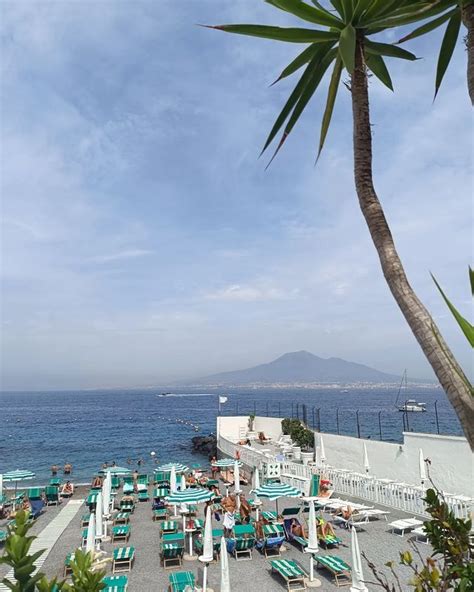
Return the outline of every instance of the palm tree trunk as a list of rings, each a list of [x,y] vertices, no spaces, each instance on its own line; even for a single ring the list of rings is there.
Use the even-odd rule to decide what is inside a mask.
[[[472,103],[474,106],[474,4],[465,2],[461,9],[461,15],[463,23],[467,30],[466,44],[467,54],[467,79],[469,95]]]
[[[383,272],[388,285],[411,330],[415,336],[454,408],[470,446],[474,451],[474,398],[470,392],[469,383],[444,341],[433,320],[410,286],[404,270],[380,202],[374,189],[372,173],[372,140],[371,136],[367,74],[363,51],[363,39],[357,40],[355,67],[351,82],[353,117],[354,167],[355,183],[361,209],[364,216],[379,257]]]

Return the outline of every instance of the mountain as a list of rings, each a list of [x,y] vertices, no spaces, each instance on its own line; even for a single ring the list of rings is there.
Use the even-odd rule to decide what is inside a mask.
[[[273,384],[277,383],[290,384],[301,383],[354,383],[358,382],[381,383],[391,383],[400,381],[400,376],[391,375],[358,363],[351,362],[338,358],[332,358],[324,359],[306,351],[297,351],[299,352],[286,353],[272,362],[241,370],[220,373],[198,379],[192,383],[212,385]]]

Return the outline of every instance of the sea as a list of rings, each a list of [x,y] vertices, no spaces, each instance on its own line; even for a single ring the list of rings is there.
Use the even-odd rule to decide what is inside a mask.
[[[398,388],[288,388],[216,389],[179,389],[161,397],[162,389],[30,392],[0,392],[0,473],[18,469],[34,471],[36,479],[30,483],[45,484],[49,480],[51,464],[73,463],[73,481],[87,483],[105,462],[134,469],[140,459],[142,470],[151,471],[157,464],[172,461],[194,464],[206,463],[207,459],[191,450],[193,436],[215,433],[219,394],[227,396],[227,402],[221,405],[221,415],[248,414],[304,418],[309,426],[321,431],[401,443],[403,430],[410,431],[462,435],[458,421],[443,391],[430,386],[410,388],[410,398],[427,403],[427,413],[404,414],[395,407]]]

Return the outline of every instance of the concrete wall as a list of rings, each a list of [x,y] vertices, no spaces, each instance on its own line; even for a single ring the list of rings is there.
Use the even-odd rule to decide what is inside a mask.
[[[431,462],[430,471],[431,476],[438,488],[446,492],[474,497],[474,456],[466,440],[462,437],[444,436],[416,433],[404,433],[404,444],[397,444],[322,433],[324,443],[326,462],[336,468],[348,469],[357,472],[364,472],[363,459],[363,444],[366,444],[371,469],[370,473],[379,478],[387,478],[413,485],[419,485],[419,450],[422,449],[424,458],[429,458]],[[246,429],[248,417],[219,417],[218,433],[236,442],[240,435],[239,428]],[[281,418],[256,417],[254,430],[263,432],[274,439],[278,439],[281,434]]]

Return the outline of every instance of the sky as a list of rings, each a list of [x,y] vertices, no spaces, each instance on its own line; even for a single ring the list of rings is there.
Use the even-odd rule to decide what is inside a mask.
[[[296,19],[262,2],[247,0],[192,0],[55,2],[4,0],[1,4],[1,188],[2,204],[1,267],[1,385],[4,390],[67,389],[144,386],[257,365],[289,351],[305,349],[323,357],[337,356],[395,374],[433,378],[430,368],[389,292],[358,205],[353,179],[350,93],[342,85],[323,155],[314,167],[325,88],[319,91],[268,171],[266,157],[257,158],[269,130],[297,79],[269,86],[301,46],[226,34],[196,26],[200,23],[254,23],[299,26]],[[465,79],[465,51],[460,42],[436,102],[432,102],[439,33],[408,46],[422,59],[415,62],[388,60],[396,92],[392,93],[374,79],[370,81],[375,183],[411,283],[440,326],[447,341],[468,372],[472,361],[466,344],[429,276],[431,270],[466,317],[472,312],[467,271],[472,253],[472,120]]]

